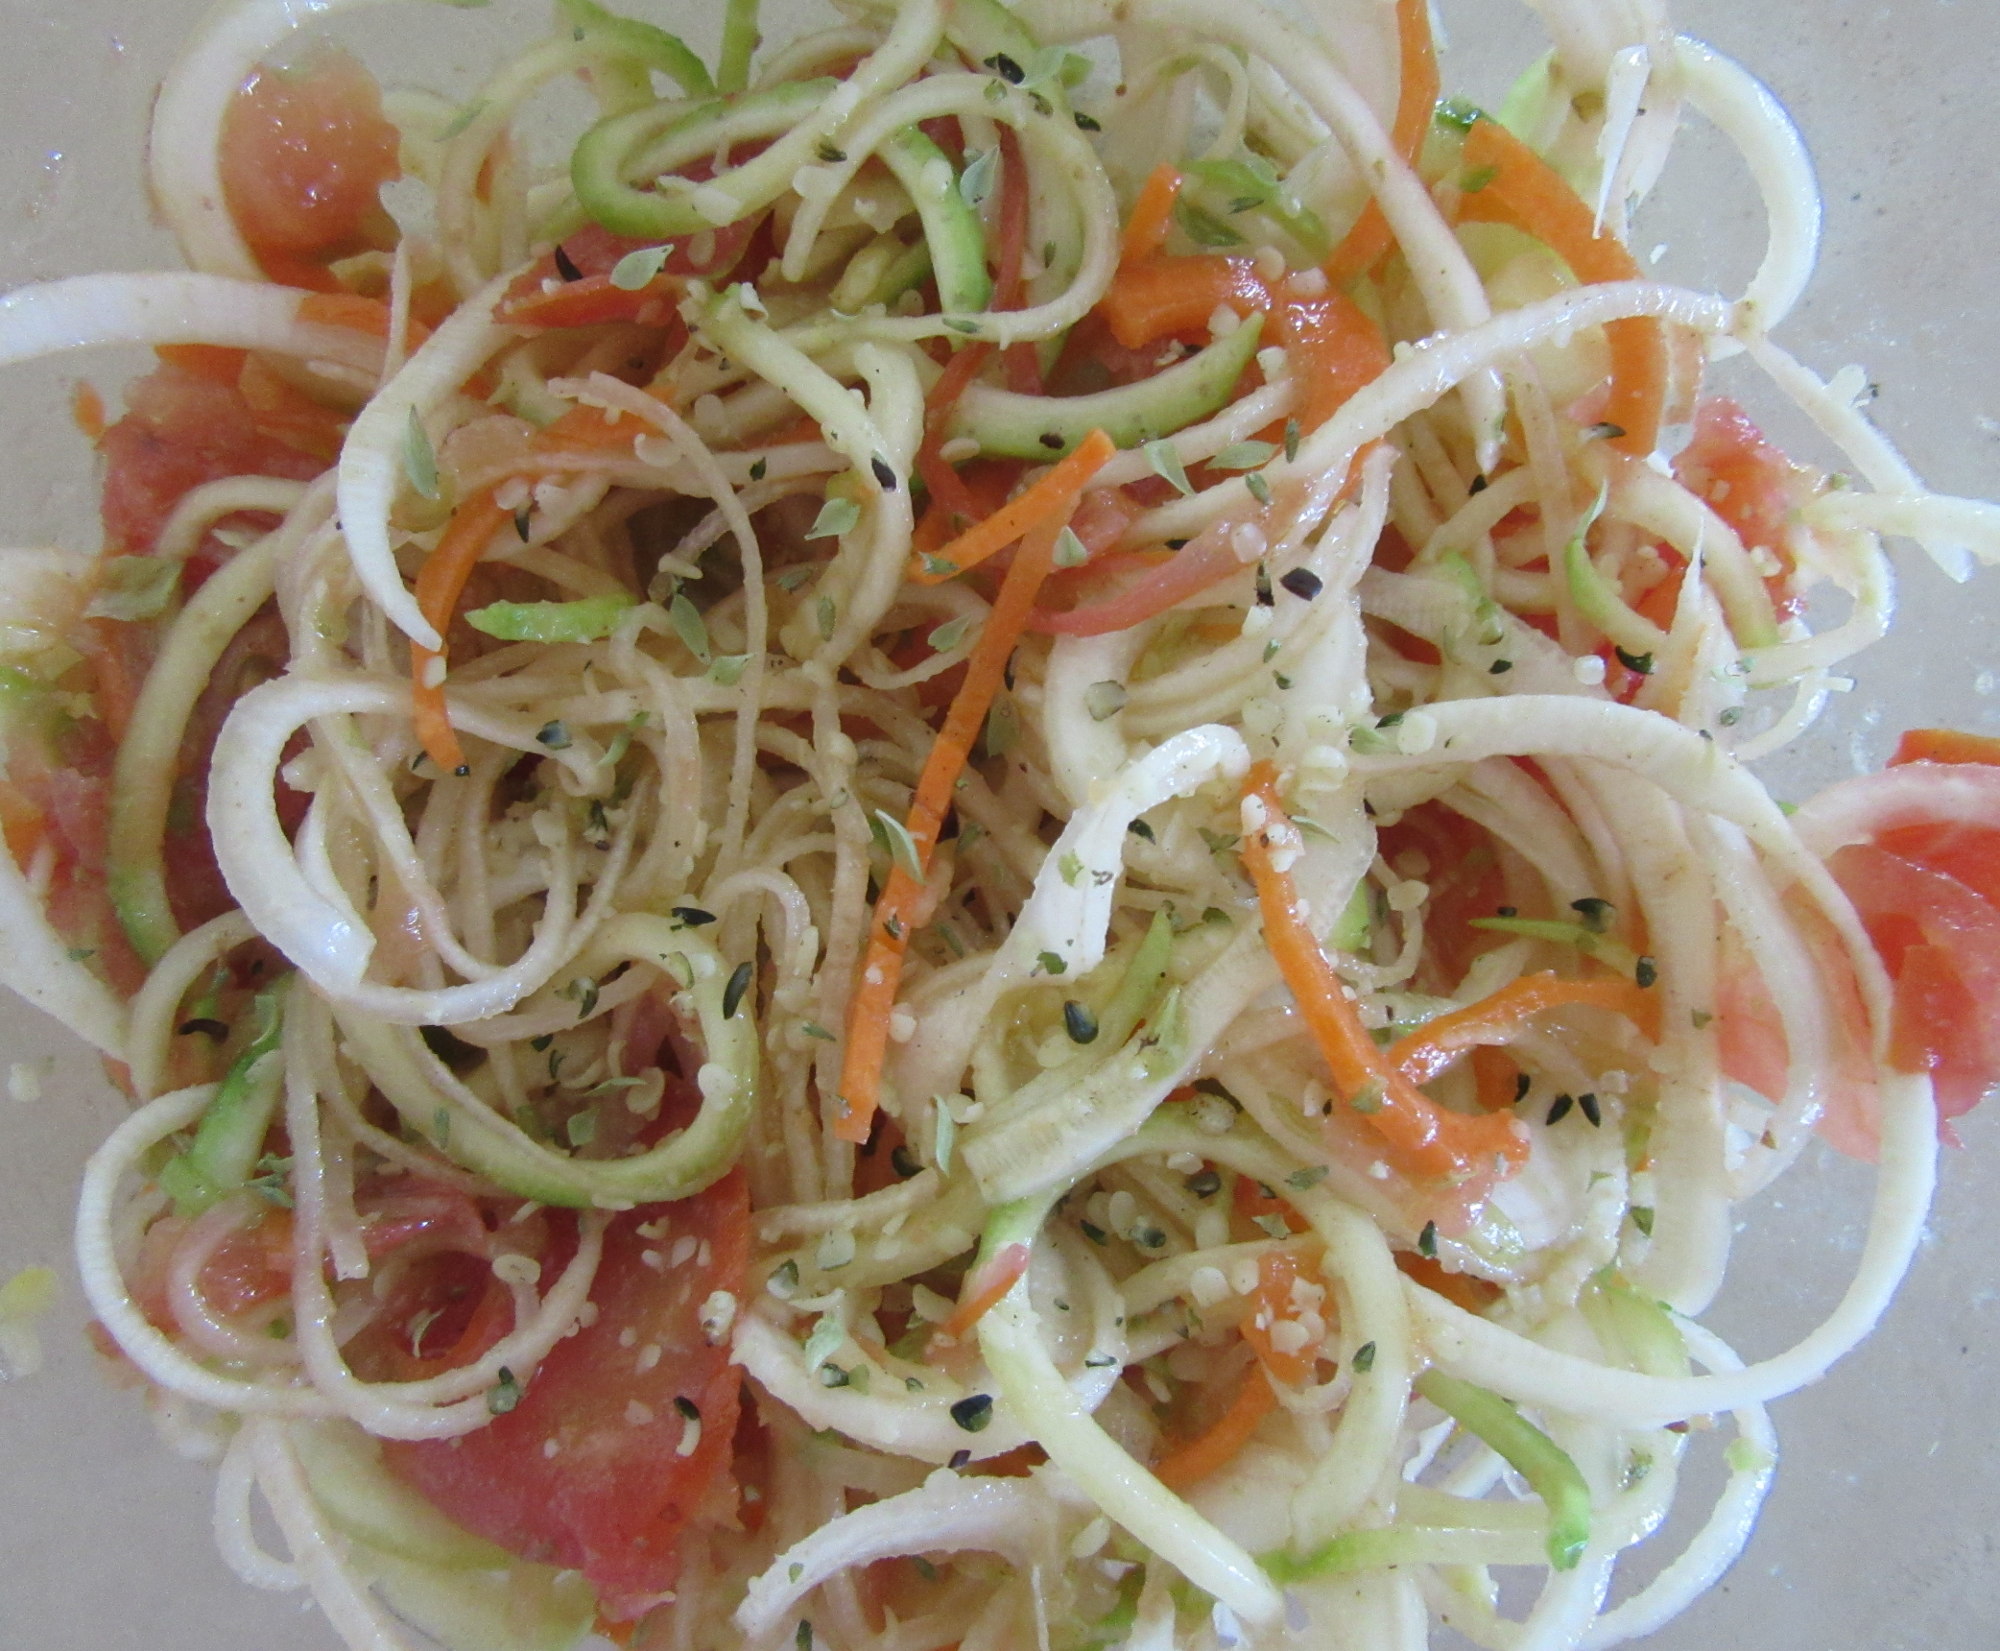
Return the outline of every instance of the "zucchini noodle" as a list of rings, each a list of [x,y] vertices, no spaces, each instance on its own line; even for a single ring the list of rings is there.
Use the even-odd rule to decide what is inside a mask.
[[[1439,1625],[1486,1647],[1595,1651],[1650,1634],[1716,1582],[1747,1544],[1778,1459],[1769,1405],[1820,1376],[1873,1329],[1912,1259],[1966,1075],[1910,1015],[2000,993],[2000,914],[1930,831],[1991,830],[1992,775],[1938,730],[1912,763],[1790,811],[1747,766],[1802,734],[1894,611],[1889,538],[1915,540],[1954,578],[2000,558],[2000,506],[1931,494],[1854,403],[1767,337],[1802,295],[1820,246],[1812,163],[1772,95],[1645,0],[1531,0],[1551,43],[1495,114],[1444,98],[1423,0],[1342,0],[1316,25],[1260,0],[842,0],[836,25],[767,44],[754,0],[728,0],[715,68],[664,27],[577,0],[463,104],[370,78],[311,32],[343,0],[227,0],[158,97],[149,172],[191,272],[78,276],[0,296],[0,363],[133,343],[162,353],[106,433],[105,556],[6,562],[1,980],[119,1062],[136,1107],[88,1164],[75,1241],[91,1308],[186,1433],[215,1440],[217,1544],[248,1585],[308,1591],[354,1651],[562,1651],[598,1628],[634,1649],[1421,1647]],[[1698,1322],[1722,1285],[1737,1208],[1806,1154],[1816,1131],[1876,1162],[1873,1211],[1845,1293],[1794,1346],[1734,1351]],[[1689,109],[1741,153],[1769,230],[1740,296],[1646,279],[1624,243]],[[1702,375],[1731,355],[1813,423],[1857,480],[1788,461]],[[1727,1418],[1726,1475],[1675,1557],[1650,1558],[1700,1440]],[[307,201],[260,192],[281,147]]]

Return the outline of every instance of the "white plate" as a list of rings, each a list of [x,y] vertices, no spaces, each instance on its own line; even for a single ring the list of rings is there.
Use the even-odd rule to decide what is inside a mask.
[[[1678,20],[1746,61],[1773,84],[1803,125],[1827,190],[1826,264],[1812,295],[1779,337],[1824,373],[1861,360],[1882,390],[1874,413],[1935,486],[1993,496],[2000,482],[2000,363],[1992,271],[2000,267],[1991,77],[2000,60],[2000,7],[1987,0],[1687,0]],[[1776,1491],[1748,1553],[1722,1587],[1652,1643],[1664,1651],[1753,1645],[1761,1651],[1984,1651],[2000,1642],[2000,1433],[1990,1420],[2000,1392],[1995,1256],[2000,1254],[2000,1113],[1973,1118],[1968,1151],[1948,1155],[1932,1241],[1879,1335],[1820,1385],[1776,1406],[1785,1452]],[[249,1651],[274,1645],[332,1651],[332,1633],[293,1596],[255,1594],[215,1559],[208,1527],[209,1471],[173,1459],[157,1443],[134,1394],[114,1389],[86,1345],[66,1230],[78,1165],[118,1115],[92,1061],[25,1009],[0,1007],[0,1065],[53,1055],[57,1070],[36,1102],[0,1101],[0,1278],[32,1262],[53,1265],[65,1280],[41,1375],[0,1390],[0,1645],[52,1651]],[[150,268],[172,257],[142,206],[138,164],[150,95],[197,0],[0,0],[0,224],[0,285],[99,268]],[[1899,727],[1925,720],[1998,730],[2000,574],[1965,591],[1908,562],[1902,629],[1862,673],[1861,688],[1787,769],[1787,784],[1881,760]],[[1820,1154],[1746,1211],[1739,1266],[1713,1324],[1748,1354],[1782,1347],[1831,1299],[1855,1253],[1866,1176]],[[10,540],[93,546],[87,459],[63,412],[79,374],[115,390],[121,364],[97,360],[10,371],[0,413],[0,483]],[[1643,252],[1664,241],[1667,274],[1739,281],[1755,261],[1758,225],[1735,171],[1702,145],[1637,238]],[[542,13],[522,4],[477,12],[403,3],[349,28],[381,68],[418,64],[418,77],[465,86],[503,12],[519,27]],[[1525,40],[1518,15],[1468,1],[1446,9],[1461,45],[1494,34]],[[685,2],[697,38],[712,32],[717,5]],[[1485,74],[1469,88],[1490,99],[1505,75]]]

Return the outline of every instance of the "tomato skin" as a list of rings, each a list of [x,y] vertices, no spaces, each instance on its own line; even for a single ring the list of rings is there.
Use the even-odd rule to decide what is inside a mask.
[[[1456,990],[1474,959],[1484,951],[1505,942],[1508,937],[1469,927],[1473,919],[1493,917],[1508,897],[1504,872],[1492,839],[1482,828],[1443,804],[1432,801],[1416,806],[1379,832],[1378,849],[1383,859],[1400,873],[1406,856],[1421,855],[1423,870],[1415,875],[1430,888],[1424,915],[1424,957],[1418,976],[1425,989],[1446,993]]]
[[[127,389],[125,415],[107,430],[100,445],[106,467],[101,509],[107,547],[114,554],[150,553],[169,515],[187,492],[208,482],[248,474],[309,481],[326,467],[323,458],[299,450],[263,430],[253,409],[233,382],[221,382],[213,372],[168,361]]]
[[[2000,766],[2000,739],[1947,729],[1923,728],[1908,730],[1902,735],[1888,765],[1894,767],[1917,762],[1934,762],[1959,765]]]
[[[1802,607],[1792,584],[1793,560],[1787,548],[1787,526],[1791,512],[1808,497],[1805,473],[1789,461],[1733,400],[1718,396],[1701,402],[1696,409],[1692,439],[1673,464],[1677,478],[1710,506],[1749,548],[1764,547],[1778,556],[1782,569],[1765,580],[1779,620],[1796,617]]]
[[[324,267],[327,260],[359,251],[380,241],[390,227],[378,196],[382,184],[400,176],[399,133],[383,115],[379,88],[366,69],[347,52],[321,45],[297,68],[259,68],[236,94],[223,123],[220,162],[225,200],[244,239],[272,279],[327,290],[337,285]]]
[[[623,1213],[611,1222],[591,1295],[598,1316],[552,1349],[512,1410],[461,1439],[386,1444],[383,1454],[391,1469],[464,1527],[523,1557],[580,1570],[597,1590],[602,1614],[612,1622],[634,1619],[672,1589],[679,1570],[678,1540],[689,1524],[727,1521],[733,1496],[729,1472],[740,1406],[740,1373],[730,1364],[727,1346],[709,1346],[698,1321],[702,1305],[716,1289],[741,1296],[749,1264],[748,1184],[740,1169],[694,1198]],[[679,1452],[691,1425],[676,1405],[684,1398],[699,1410],[699,1439],[685,1456]],[[678,1241],[691,1237],[704,1246],[676,1267],[670,1259]]]
[[[1827,864],[1857,910],[1896,986],[1891,1032],[1892,1061],[1901,1070],[1931,1074],[1941,1121],[1968,1112],[2000,1076],[2000,911],[1973,890],[1947,874],[1873,844],[1849,844],[1832,855]]]

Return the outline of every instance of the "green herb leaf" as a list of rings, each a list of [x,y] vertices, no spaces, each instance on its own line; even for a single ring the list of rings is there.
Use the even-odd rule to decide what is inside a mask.
[[[708,675],[711,680],[722,686],[734,686],[739,682],[750,660],[750,655],[746,653],[717,656],[709,667]]]
[[[958,191],[968,205],[976,209],[990,197],[997,180],[999,161],[998,147],[983,151],[968,161],[958,181]]]
[[[675,594],[669,606],[668,615],[671,626],[681,641],[703,665],[711,664],[712,652],[708,632],[703,616],[684,592]]]
[[[913,838],[904,823],[883,810],[877,809],[872,816],[880,828],[880,840],[885,844],[892,859],[913,881],[922,884],[926,875],[922,859]]]
[[[941,623],[930,632],[927,640],[931,648],[937,653],[947,653],[958,647],[965,639],[971,627],[971,616],[962,615],[957,618]]]
[[[435,501],[440,498],[439,476],[435,451],[417,409],[413,405],[408,411],[403,450],[403,464],[406,477],[414,491],[427,500]]]
[[[852,531],[859,521],[860,513],[858,504],[850,499],[834,497],[826,500],[805,536],[808,539],[839,537]]]
[[[612,286],[622,291],[635,292],[647,287],[660,275],[666,260],[674,250],[669,244],[637,249],[624,255],[612,268],[609,279]]]
[[[1272,443],[1256,440],[1249,440],[1226,446],[1208,461],[1212,468],[1234,470],[1254,470],[1269,462],[1278,450]]]
[[[1053,549],[1052,558],[1054,566],[1067,568],[1084,565],[1089,559],[1089,553],[1087,548],[1071,527],[1065,526],[1060,532]]]
[[[1182,496],[1191,496],[1195,491],[1188,479],[1183,462],[1177,450],[1170,441],[1162,439],[1145,443],[1143,449],[1149,466],[1155,474],[1169,482]]]

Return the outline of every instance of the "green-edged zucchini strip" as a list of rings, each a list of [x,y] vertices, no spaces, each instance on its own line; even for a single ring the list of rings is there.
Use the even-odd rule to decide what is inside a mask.
[[[671,79],[688,98],[713,96],[716,88],[700,58],[678,37],[651,24],[616,15],[592,0],[558,0],[559,7],[577,39],[605,51],[606,55],[641,71],[624,90],[634,97],[650,101],[652,91],[645,72],[656,70]]]
[[[461,1166],[520,1196],[555,1206],[620,1208],[687,1197],[719,1179],[734,1163],[753,1111],[759,1086],[758,1038],[749,1002],[727,1003],[730,971],[707,941],[666,917],[633,913],[610,920],[565,972],[575,979],[598,979],[622,961],[658,967],[680,986],[674,1006],[696,1017],[707,1056],[694,1079],[702,1094],[701,1110],[687,1127],[638,1157],[587,1160],[546,1147],[480,1101],[426,1048],[417,1029],[387,1026],[361,1014],[335,1008],[347,1047],[408,1125]]]
[[[781,169],[763,164],[776,148],[688,194],[668,195],[640,186],[706,153],[791,132],[824,103],[840,83],[830,77],[783,84],[745,96],[704,104],[690,113],[674,105],[652,104],[601,120],[579,141],[571,162],[571,183],[581,207],[598,223],[622,236],[660,240],[711,230],[762,208],[788,189],[797,162]],[[712,217],[697,208],[698,198],[729,202]]]
[[[1191,358],[1137,383],[1082,396],[1050,397],[1019,394],[983,384],[972,385],[960,396],[950,427],[951,437],[976,440],[984,454],[1046,461],[1067,454],[1095,428],[1102,428],[1122,450],[1168,435],[1213,414],[1228,402],[1240,377],[1256,352],[1263,316],[1253,314],[1232,332]]]
[[[281,1047],[287,979],[254,999],[256,1028],[251,1041],[234,1060],[202,1116],[190,1147],[164,1164],[157,1179],[183,1215],[194,1215],[250,1184],[283,1094],[284,1065]]]
[[[726,0],[716,81],[717,89],[725,95],[741,92],[748,84],[752,59],[761,40],[757,22],[758,0]]]
[[[896,130],[878,152],[916,205],[935,270],[941,307],[946,314],[964,314],[985,309],[992,297],[992,282],[987,269],[984,230],[978,215],[961,191],[959,176],[942,150],[915,125]]]
[[[1514,1468],[1542,1500],[1548,1511],[1547,1555],[1552,1566],[1558,1571],[1575,1568],[1589,1541],[1592,1518],[1590,1490],[1573,1460],[1547,1434],[1524,1419],[1512,1403],[1491,1391],[1433,1368],[1417,1378],[1416,1390],[1481,1439]]]

